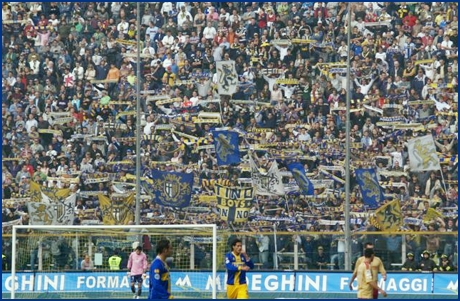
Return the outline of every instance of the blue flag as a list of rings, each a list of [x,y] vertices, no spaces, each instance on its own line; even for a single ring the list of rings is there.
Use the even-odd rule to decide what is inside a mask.
[[[379,207],[381,202],[384,201],[384,194],[382,189],[378,181],[377,175],[374,169],[356,169],[355,171],[356,179],[361,191],[363,202],[369,209],[375,209]]]
[[[159,205],[171,207],[183,208],[189,206],[191,199],[194,177],[193,173],[163,172],[164,171],[153,170],[150,175],[151,179],[141,181],[142,186],[146,191]]]
[[[239,140],[238,133],[229,131],[213,131],[212,134],[216,153],[217,161],[217,165],[228,165],[236,163],[240,163]]]
[[[302,164],[298,162],[292,162],[294,163],[289,163],[287,166],[289,171],[291,172],[299,187],[299,191],[303,194],[308,195],[314,195],[314,187],[310,180],[308,179],[306,175],[305,170]]]

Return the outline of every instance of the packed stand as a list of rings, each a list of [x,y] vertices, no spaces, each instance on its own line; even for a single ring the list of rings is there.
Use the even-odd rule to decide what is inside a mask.
[[[136,118],[134,114],[139,80],[142,130],[141,159],[144,172],[150,168],[170,171],[193,172],[195,176],[194,200],[190,208],[179,210],[160,206],[150,199],[142,199],[141,219],[143,224],[216,223],[223,229],[248,228],[258,231],[278,221],[283,230],[342,231],[344,196],[343,172],[339,167],[328,173],[320,172],[319,166],[344,166],[347,93],[351,93],[351,168],[370,167],[377,169],[386,194],[400,199],[407,230],[457,231],[458,165],[457,155],[458,49],[458,8],[456,3],[352,3],[351,44],[347,43],[347,4],[343,2],[265,3],[158,2],[142,3],[138,12],[135,3],[120,2],[2,3],[2,95],[3,161],[2,194],[3,223],[21,218],[23,225],[28,223],[27,205],[20,199],[27,196],[31,181],[50,187],[69,188],[78,194],[74,225],[102,222],[96,191],[123,193],[132,188],[122,183],[134,182],[135,165],[110,163],[135,161]],[[278,143],[276,150],[255,150],[254,154],[261,169],[268,170],[273,159],[277,159],[281,171],[286,171],[284,160],[294,148],[310,179],[329,184],[315,190],[316,198],[292,193],[282,197],[257,196],[246,225],[231,225],[221,221],[214,202],[208,203],[203,196],[213,195],[215,183],[231,186],[250,185],[244,180],[251,177],[246,163],[227,167],[217,166],[215,153],[205,146],[212,144],[209,132],[216,127],[228,127],[241,133],[240,147]],[[432,172],[411,172],[408,167],[407,140],[427,134],[433,134],[443,170]],[[411,252],[420,258],[424,250],[453,259],[457,237],[428,235],[420,240],[407,236]],[[235,60],[239,89],[232,97],[217,94],[216,61]],[[351,186],[351,211],[354,218],[353,231],[376,229],[367,221],[359,189],[353,179]],[[399,236],[380,239],[377,247],[390,262],[401,262],[401,240]],[[297,239],[307,247],[310,239],[317,242],[309,250],[323,246],[331,256],[340,251],[340,237],[318,237]],[[199,113],[221,113],[221,124],[192,122]],[[436,208],[443,217],[422,222],[428,208]],[[350,54],[352,88],[347,92],[346,61]],[[137,35],[139,29],[141,45],[140,79],[137,70]],[[395,129],[390,122],[417,123],[417,130],[410,126]],[[105,182],[88,180],[106,176]],[[156,101],[170,97],[174,102]],[[323,198],[325,189],[333,192]],[[293,180],[285,176],[286,186]],[[138,13],[142,27],[137,28]]]

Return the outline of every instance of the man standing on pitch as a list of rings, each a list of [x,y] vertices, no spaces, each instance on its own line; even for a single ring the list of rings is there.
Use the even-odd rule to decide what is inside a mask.
[[[171,280],[169,271],[169,267],[166,262],[166,258],[170,257],[172,254],[172,247],[170,241],[165,239],[159,241],[157,245],[156,250],[157,256],[151,265],[149,273],[149,294],[148,299],[173,299],[173,296],[171,294]]]
[[[142,246],[137,246],[135,250],[130,255],[128,261],[127,267],[130,278],[131,289],[133,293],[133,299],[139,299],[142,292],[142,285],[143,281],[146,277],[145,271],[146,271],[148,267],[147,258],[146,254],[142,252]],[[136,282],[138,285],[138,289],[136,294],[135,287]]]
[[[386,298],[387,294],[383,289],[379,288],[376,280],[374,280],[372,269],[372,262],[374,258],[374,249],[365,249],[364,254],[364,259],[357,267],[358,289],[358,293],[357,295],[358,299],[375,299],[375,291],[379,292]]]
[[[384,281],[386,281],[386,277],[387,277],[385,268],[380,258],[373,255],[373,259],[371,263],[370,262],[373,280],[377,283],[378,283],[378,273],[380,272]],[[357,276],[358,267],[359,267],[361,263],[365,260],[365,256],[361,256],[359,259],[358,257],[355,267],[349,286],[350,290],[353,290],[352,284],[355,279]],[[365,245],[365,250],[369,249],[374,250],[374,246],[372,243],[368,242]],[[378,290],[374,290],[373,297],[373,299],[378,299]]]
[[[247,254],[244,252],[242,252],[242,243],[240,239],[234,239],[231,244],[232,251],[226,254],[225,262],[227,271],[227,295],[228,299],[248,299],[248,288],[246,280],[246,272],[254,268],[254,264]]]

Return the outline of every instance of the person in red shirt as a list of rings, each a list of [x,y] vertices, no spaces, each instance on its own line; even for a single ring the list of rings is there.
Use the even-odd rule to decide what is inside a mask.
[[[414,14],[410,11],[409,11],[407,16],[405,16],[402,20],[404,25],[405,23],[406,25],[406,21],[408,21],[408,25],[412,27],[416,24],[417,17],[413,15]]]

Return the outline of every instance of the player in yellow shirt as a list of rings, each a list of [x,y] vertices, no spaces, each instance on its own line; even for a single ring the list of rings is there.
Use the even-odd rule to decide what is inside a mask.
[[[376,290],[378,295],[379,291],[385,298],[388,294],[382,289],[378,287],[376,279],[374,280],[372,268],[372,262],[374,259],[374,249],[366,249],[364,253],[364,258],[361,262],[357,267],[358,289],[358,293],[357,295],[358,299],[375,299],[375,292]]]
[[[227,299],[248,299],[248,288],[246,280],[246,272],[254,268],[254,264],[247,254],[244,252],[242,252],[242,243],[240,239],[234,239],[231,245],[232,251],[226,254],[226,263],[225,261],[227,272]]]
[[[384,281],[385,281],[387,276],[386,271],[382,262],[380,258],[374,255],[371,264],[371,268],[373,279],[377,284],[378,280],[378,273],[380,272]],[[357,269],[364,260],[366,256],[361,256],[359,259],[358,257],[352,277],[349,284],[350,290],[353,290],[352,285],[353,281],[356,279],[357,275]],[[368,242],[365,245],[365,250],[370,249],[374,250],[374,246],[372,243]],[[378,299],[378,291],[374,289],[374,298],[372,299]]]

